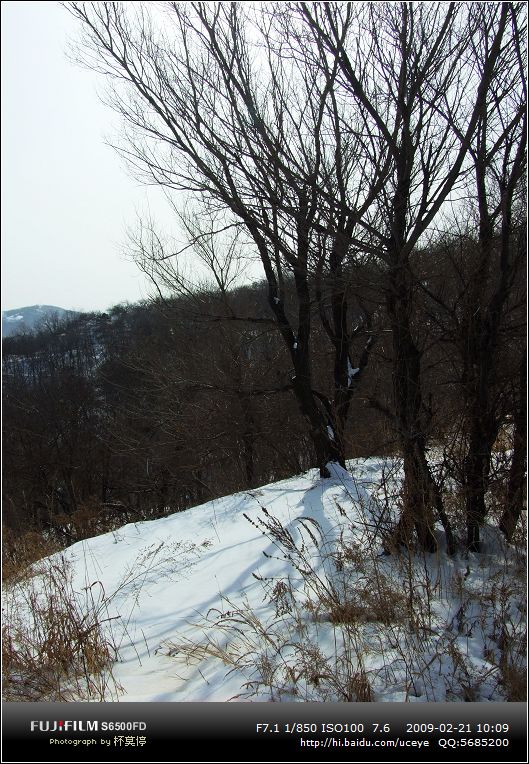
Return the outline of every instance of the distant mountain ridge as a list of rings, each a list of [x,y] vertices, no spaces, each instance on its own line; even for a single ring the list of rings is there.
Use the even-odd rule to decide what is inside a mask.
[[[71,316],[77,315],[76,311],[67,310],[57,306],[37,304],[37,305],[27,306],[2,312],[2,338],[7,337],[36,329],[45,319],[55,317],[61,319]]]

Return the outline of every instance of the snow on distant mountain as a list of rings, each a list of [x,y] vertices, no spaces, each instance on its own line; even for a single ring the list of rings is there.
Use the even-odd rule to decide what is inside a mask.
[[[75,315],[76,311],[70,311],[60,307],[49,305],[43,305],[39,304],[10,310],[2,312],[2,337],[7,337],[33,330],[39,326],[45,319],[55,317],[61,319]]]

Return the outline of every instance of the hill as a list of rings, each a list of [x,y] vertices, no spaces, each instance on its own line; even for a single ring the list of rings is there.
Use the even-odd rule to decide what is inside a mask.
[[[525,560],[491,525],[483,528],[484,548],[481,555],[383,555],[380,542],[384,527],[394,518],[400,475],[397,465],[377,458],[350,462],[350,473],[332,465],[332,479],[320,479],[315,471],[220,499],[155,520],[128,524],[113,532],[84,540],[36,565],[33,577],[7,587],[3,615],[10,646],[43,635],[56,683],[36,699],[113,699],[125,701],[456,701],[495,701],[518,699],[525,663]],[[16,679],[3,685],[11,699],[22,699],[16,689],[40,686],[17,665]],[[72,667],[94,665],[94,654],[107,657],[107,667],[88,676],[74,676]],[[92,662],[79,661],[77,628],[100,642],[86,646]],[[68,653],[67,624],[72,622],[72,655],[60,663],[53,649]],[[56,665],[69,665],[71,674],[58,675]],[[40,649],[38,671],[47,674]],[[394,479],[388,481],[388,468],[393,466]],[[50,640],[50,633],[60,633],[62,639]],[[45,603],[54,601],[53,614]]]
[[[67,310],[60,307],[49,305],[33,305],[2,312],[2,337],[6,337],[34,330],[46,319],[62,319],[75,316],[77,312]]]

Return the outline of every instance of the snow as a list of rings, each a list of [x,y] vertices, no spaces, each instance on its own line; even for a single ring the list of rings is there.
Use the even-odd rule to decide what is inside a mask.
[[[353,368],[351,364],[349,358],[348,361],[348,386],[350,387],[355,376],[360,372],[360,368],[356,367],[357,368]]]
[[[501,653],[493,634],[500,604],[514,625],[523,620],[524,592],[518,591],[512,577],[521,563],[492,527],[485,532],[485,554],[449,557],[443,552],[414,559],[411,565],[397,556],[384,556],[373,530],[395,516],[397,501],[386,507],[380,478],[388,463],[376,458],[350,462],[350,472],[330,463],[331,478],[322,480],[316,470],[256,489],[225,497],[160,519],[125,525],[118,530],[77,543],[61,553],[72,564],[73,586],[81,599],[89,591],[104,611],[120,656],[112,672],[123,689],[120,701],[309,701],[342,700],[352,678],[368,677],[373,701],[465,701],[463,686],[472,688],[472,699],[486,701],[504,700],[498,678]],[[355,615],[347,619],[333,616],[333,596]],[[405,615],[409,598],[414,598],[415,624]],[[494,592],[507,591],[511,592],[494,605]],[[398,491],[398,467],[394,487]]]

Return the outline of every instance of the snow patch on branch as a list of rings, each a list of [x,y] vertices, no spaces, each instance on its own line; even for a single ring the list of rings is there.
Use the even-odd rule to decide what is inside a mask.
[[[348,386],[350,387],[355,377],[359,374],[360,370],[359,366],[353,368],[349,359],[348,357]]]

